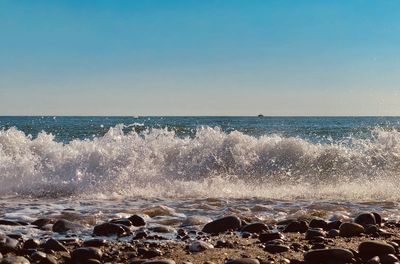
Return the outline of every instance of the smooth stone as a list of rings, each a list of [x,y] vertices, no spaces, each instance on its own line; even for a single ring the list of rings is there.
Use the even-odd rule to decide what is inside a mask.
[[[20,226],[21,224],[15,221],[8,220],[4,219],[0,219],[0,225],[16,226]]]
[[[51,238],[52,239],[48,239],[43,246],[44,249],[50,251],[56,251],[68,252],[68,250],[63,244],[56,240]]]
[[[381,225],[382,223],[382,219],[381,215],[375,212],[372,212],[373,216],[374,215],[376,222],[377,225]]]
[[[18,240],[5,236],[7,237],[2,238],[0,242],[0,253],[4,254],[15,251],[18,247],[19,242]]]
[[[367,264],[380,264],[381,262],[380,263],[380,258],[377,256],[376,256],[372,258],[367,261]]]
[[[167,226],[156,226],[150,229],[150,230],[157,233],[171,233],[175,232],[175,229]]]
[[[54,257],[45,253],[40,251],[36,251],[30,255],[30,258],[34,261],[39,262],[39,264],[57,264],[58,262]]]
[[[198,240],[193,242],[189,245],[189,248],[188,248],[190,252],[198,252],[205,251],[205,250],[214,248],[214,246],[213,245],[203,241]]]
[[[87,240],[83,242],[83,245],[86,247],[99,247],[104,246],[107,242],[106,240],[102,239],[89,239],[91,240]]]
[[[338,220],[330,222],[327,223],[327,225],[326,230],[328,231],[332,229],[337,229],[337,231],[342,223],[342,221]]]
[[[109,222],[112,223],[122,225],[129,227],[132,226],[132,222],[129,219],[125,218],[122,218],[118,219],[114,219]]]
[[[238,217],[234,216],[228,216],[213,221],[207,224],[203,227],[202,231],[206,233],[222,233],[229,230],[236,230],[240,228],[241,226],[241,221]]]
[[[378,234],[379,232],[379,228],[375,225],[369,225],[365,226],[365,233],[368,234]]]
[[[73,231],[75,231],[83,228],[83,226],[79,224],[67,220],[61,219],[54,223],[52,228],[53,232],[62,233],[64,233],[70,230]]]
[[[382,264],[391,264],[399,262],[399,260],[395,255],[391,254],[387,254],[385,255],[381,255],[379,256],[380,262]]]
[[[305,234],[305,238],[306,240],[310,240],[314,238],[315,237],[325,237],[326,235],[326,234],[323,230],[315,229],[309,229]]]
[[[73,251],[72,250],[71,256],[72,260],[79,261],[84,261],[90,259],[96,259],[100,260],[103,254],[103,253],[100,249],[93,247],[84,247],[82,248],[78,248]]]
[[[278,253],[286,252],[289,251],[290,248],[288,246],[277,244],[267,244],[264,249],[266,251],[273,254]]]
[[[340,236],[340,231],[336,229],[333,229],[329,230],[329,231],[327,235],[327,237],[332,238],[336,238],[334,237]]]
[[[361,213],[363,214],[359,214],[354,220],[354,222],[363,226],[370,225],[374,225],[376,224],[376,220],[374,214],[370,213]]]
[[[304,233],[308,230],[308,226],[307,222],[303,221],[293,221],[287,225],[283,231],[284,232],[297,232]]]
[[[26,249],[34,249],[38,248],[41,244],[39,240],[37,239],[28,239],[28,240],[24,242],[23,248]]]
[[[350,250],[339,248],[332,248],[330,249],[319,249],[311,250],[307,252],[304,253],[304,258],[306,261],[313,262],[325,262],[323,263],[330,261],[342,261],[346,262],[348,261],[350,262],[354,256],[354,255]]]
[[[125,230],[122,225],[115,224],[111,223],[104,223],[94,227],[93,234],[97,235],[98,236],[104,236],[117,235],[121,235],[125,233]]]
[[[142,216],[138,215],[133,215],[128,218],[131,221],[132,225],[137,227],[140,226],[145,226],[146,224],[145,220]]]
[[[364,259],[369,259],[375,256],[383,255],[388,254],[395,254],[395,248],[391,245],[387,243],[379,241],[367,241],[360,243],[360,244],[358,248],[360,256]]]
[[[162,259],[158,260],[151,260],[143,262],[143,263],[148,264],[175,264],[175,261],[170,259]]]
[[[260,234],[259,237],[260,242],[264,243],[268,242],[272,240],[279,239],[283,239],[284,237],[285,236],[281,233],[277,232],[265,232]]]
[[[309,227],[312,228],[319,228],[326,229],[328,225],[328,224],[325,220],[321,219],[312,219],[309,224]]]
[[[257,223],[251,223],[243,227],[241,231],[243,232],[254,233],[260,233],[264,231],[269,230],[268,226],[266,224],[259,222],[255,222]]]
[[[30,264],[30,261],[24,257],[18,256],[11,256],[9,257],[3,258],[0,263],[3,264]]]
[[[47,218],[40,218],[42,219],[38,219],[31,223],[31,225],[34,225],[40,228],[42,228],[47,225],[55,223],[56,220],[55,219]]]
[[[357,236],[364,232],[364,228],[362,225],[355,223],[349,223],[345,222],[347,223],[342,223],[339,228],[340,234],[341,236],[346,237],[353,236]]]
[[[238,259],[233,259],[229,260],[224,264],[260,264],[259,260],[258,259],[248,258],[242,258]]]

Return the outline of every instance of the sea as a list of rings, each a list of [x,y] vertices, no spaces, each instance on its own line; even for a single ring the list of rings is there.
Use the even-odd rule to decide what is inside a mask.
[[[399,220],[400,179],[400,117],[176,117],[142,116],[109,117],[95,116],[24,116],[14,117],[2,116],[0,122],[0,218],[28,223],[39,218],[62,218],[77,222],[88,228],[81,233],[89,235],[94,225],[103,221],[139,213],[148,215],[150,223],[157,225],[201,225],[215,218],[232,214],[251,220],[271,222],[294,218],[320,217],[328,220],[347,219],[362,211],[377,211],[388,219]],[[28,237],[38,235],[43,231],[23,226],[0,226],[0,230],[7,232],[18,232]]]

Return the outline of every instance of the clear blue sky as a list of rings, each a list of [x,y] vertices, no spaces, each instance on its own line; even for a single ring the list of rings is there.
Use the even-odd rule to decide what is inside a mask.
[[[84,1],[0,0],[0,115],[255,115],[261,113],[265,115],[400,115],[400,1],[382,1],[307,1],[227,0],[223,1],[199,0]]]

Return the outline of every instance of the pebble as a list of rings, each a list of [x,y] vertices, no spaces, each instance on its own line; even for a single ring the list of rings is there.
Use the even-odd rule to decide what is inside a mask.
[[[356,223],[352,223],[344,222],[346,223],[342,223],[339,228],[340,234],[340,235],[344,237],[357,236],[364,232],[364,227],[361,225]]]
[[[109,222],[113,223],[129,227],[132,226],[132,222],[129,219],[125,218],[122,218],[118,219],[114,219]]]
[[[144,217],[135,214],[128,218],[132,224],[132,225],[137,227],[141,226],[145,226],[146,224]]]
[[[303,221],[293,221],[287,225],[283,231],[284,232],[297,232],[304,233],[308,230],[308,226],[307,222]]]
[[[83,226],[79,224],[67,220],[61,219],[54,223],[52,228],[53,232],[62,233],[64,233],[71,230],[72,231],[76,231],[83,228]]]
[[[3,264],[30,264],[30,261],[24,257],[18,256],[12,256],[2,259],[0,263]]]
[[[0,225],[16,226],[20,226],[21,224],[15,221],[8,220],[2,219],[0,219]]]
[[[241,226],[241,221],[238,217],[234,216],[228,216],[213,221],[207,224],[203,227],[202,231],[206,233],[222,233],[229,230],[236,230],[240,228]]]
[[[83,242],[83,245],[86,247],[99,247],[104,246],[107,242],[106,240],[102,239],[89,239],[91,240],[87,240]]]
[[[38,228],[42,229],[44,226],[55,223],[56,220],[55,219],[47,218],[42,218],[38,219],[31,223],[31,225],[37,226]]]
[[[309,229],[305,234],[305,238],[306,240],[310,240],[314,238],[315,237],[325,237],[326,235],[326,233],[321,229]]]
[[[304,259],[307,261],[321,263],[319,262],[337,261],[350,262],[354,256],[354,255],[350,250],[339,248],[332,248],[330,249],[319,249],[311,250],[305,253],[304,254]]]
[[[335,220],[337,221],[328,222],[326,228],[327,232],[328,231],[332,229],[337,229],[337,231],[342,223],[343,222],[339,220]]]
[[[84,261],[90,259],[96,259],[100,260],[103,254],[103,253],[100,249],[93,247],[84,247],[82,248],[78,248],[74,250],[71,254],[71,256],[72,260],[77,261]]]
[[[175,264],[175,261],[170,259],[161,259],[159,260],[151,260],[143,262],[145,264]]]
[[[277,253],[281,253],[284,252],[289,251],[290,248],[288,246],[277,244],[267,244],[264,249],[266,251],[273,254]]]
[[[238,259],[233,259],[226,261],[226,264],[260,264],[259,260],[258,259],[250,258],[242,258]]]
[[[321,219],[312,219],[309,224],[309,227],[312,228],[321,228],[325,230],[326,229],[327,229],[328,224],[325,220]]]
[[[359,214],[354,220],[354,222],[363,226],[370,225],[375,225],[376,223],[375,215],[372,213],[361,213],[363,214]]]
[[[260,234],[259,237],[260,242],[265,243],[272,240],[279,239],[283,239],[284,237],[283,233],[270,231],[269,232],[265,232]]]
[[[385,264],[389,264],[398,263],[399,261],[399,259],[393,254],[387,254],[383,255],[380,255],[379,257],[380,263]]]
[[[44,249],[48,251],[59,251],[68,252],[68,249],[62,244],[58,241],[54,239],[50,238],[52,239],[48,239],[43,246]]]
[[[260,233],[269,229],[267,225],[263,223],[259,222],[255,222],[257,223],[252,223],[247,225],[243,227],[241,231],[243,232],[254,233]]]
[[[24,249],[35,249],[39,247],[41,243],[40,242],[38,239],[29,239],[26,241],[25,242],[23,246]]]
[[[327,235],[327,237],[332,238],[334,238],[340,235],[340,231],[337,229],[333,229],[329,230],[329,231]]]
[[[2,238],[0,242],[0,253],[4,254],[15,251],[17,248],[19,243],[18,240],[11,238],[7,236],[3,238]]]
[[[387,243],[379,241],[365,241],[361,243],[360,244],[358,248],[360,256],[364,259],[369,259],[375,256],[383,255],[388,254],[395,254],[395,250],[393,246]]]
[[[94,227],[93,234],[99,236],[100,236],[121,235],[125,233],[125,230],[122,225],[120,225],[112,223],[104,223]]]
[[[203,241],[198,240],[193,242],[189,245],[189,248],[188,248],[190,252],[198,252],[205,251],[205,250],[214,248],[214,246],[213,245]]]

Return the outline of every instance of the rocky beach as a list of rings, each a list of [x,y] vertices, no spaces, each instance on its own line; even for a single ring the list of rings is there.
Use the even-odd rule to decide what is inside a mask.
[[[154,264],[193,263],[210,264],[215,263],[244,264],[273,263],[358,263],[378,264],[399,263],[400,222],[386,219],[376,212],[363,212],[350,219],[331,221],[313,216],[277,221],[256,221],[231,214],[212,220],[206,217],[188,217],[180,222],[161,224],[152,224],[152,217],[157,218],[162,210],[168,210],[168,207],[157,207],[152,215],[138,214],[108,220],[89,228],[80,222],[66,219],[42,218],[29,222],[0,219],[1,239],[0,243],[1,263],[16,264],[39,263],[45,264],[62,263],[86,264],[107,263],[141,263]],[[12,231],[17,230],[38,230],[38,232],[30,232],[32,238]]]

